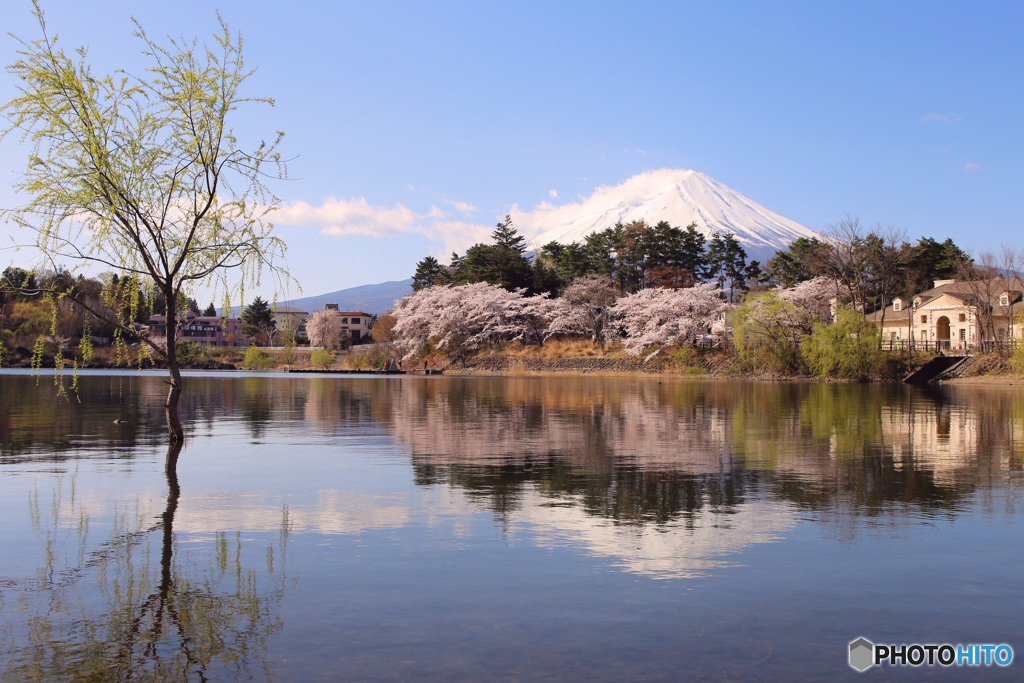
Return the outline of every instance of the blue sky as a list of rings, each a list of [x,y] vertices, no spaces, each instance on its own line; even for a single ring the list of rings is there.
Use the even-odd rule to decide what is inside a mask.
[[[275,97],[277,106],[240,112],[236,127],[248,135],[283,130],[292,179],[273,186],[286,205],[276,222],[289,245],[289,264],[307,295],[410,276],[418,259],[431,253],[440,257],[483,237],[513,207],[528,211],[542,202],[566,203],[644,171],[666,167],[697,169],[788,218],[820,231],[850,213],[868,224],[894,225],[917,237],[950,238],[975,252],[1008,243],[1023,247],[1019,219],[1024,157],[1024,2],[642,2],[638,3],[266,2],[228,0],[216,5],[231,27],[243,33],[247,62],[260,69],[250,82],[251,93]],[[141,64],[129,17],[134,15],[151,33],[207,37],[217,26],[213,6],[206,2],[76,2],[44,1],[48,22],[66,47],[86,44],[99,71]],[[6,142],[0,146],[0,206],[19,203],[8,182],[24,164],[24,151]],[[27,2],[8,3],[3,24],[14,34],[37,37]],[[16,43],[8,35],[0,39],[0,59],[13,62]],[[0,99],[12,96],[10,75],[0,74]],[[4,251],[4,264],[21,258]]]

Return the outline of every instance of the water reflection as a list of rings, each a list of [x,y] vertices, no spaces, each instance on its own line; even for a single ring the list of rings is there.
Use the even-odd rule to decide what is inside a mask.
[[[181,491],[175,466],[182,444],[171,444],[166,455],[166,498],[161,512],[157,512],[158,498],[137,499],[134,505],[114,502],[115,510],[103,509],[109,501],[77,495],[76,476],[59,480],[47,506],[37,493],[29,495],[29,512],[44,562],[30,578],[4,578],[0,584],[0,613],[16,610],[29,618],[11,621],[12,614],[5,614],[10,647],[3,657],[3,680],[206,680],[210,678],[269,678],[274,666],[266,651],[266,639],[282,628],[277,606],[285,590],[285,556],[289,530],[286,511],[275,539],[259,549],[236,534],[217,532],[209,555],[184,551],[176,538]],[[109,534],[97,543],[95,517],[112,524]],[[262,563],[250,565],[254,549]]]
[[[581,378],[461,379],[296,378],[200,376],[190,378],[183,399],[183,417],[193,434],[210,434],[238,423],[253,442],[304,443],[334,437],[390,435],[408,450],[418,486],[452,485],[497,514],[505,516],[523,507],[520,499],[527,489],[546,496],[574,498],[585,512],[623,524],[682,523],[706,507],[729,512],[754,499],[769,497],[812,510],[840,508],[858,515],[881,515],[894,503],[909,504],[925,511],[956,510],[957,502],[994,476],[1021,470],[1024,403],[1010,391],[969,387],[923,391],[902,387],[670,382]],[[158,380],[128,376],[86,378],[82,406],[60,406],[54,392],[26,377],[3,377],[0,394],[0,458],[6,463],[60,459],[102,443],[127,452],[138,443],[161,438]]]
[[[624,523],[666,523],[709,506],[730,510],[766,493],[810,509],[848,507],[858,514],[876,514],[895,501],[947,510],[992,474],[1021,468],[1022,404],[1011,392],[968,388],[922,392],[901,387],[668,382],[579,378],[486,379],[248,378],[191,377],[183,399],[185,419],[195,433],[212,430],[215,420],[241,420],[251,439],[295,439],[297,430],[313,430],[321,436],[392,434],[410,451],[416,483],[427,486],[442,483],[459,487],[500,515],[522,507],[516,500],[528,483],[544,494],[577,496],[586,512]],[[97,441],[129,446],[151,435],[161,387],[150,378],[119,376],[88,379],[83,410],[53,410],[55,397],[42,387],[24,387],[27,378],[4,377],[5,384],[21,379],[17,389],[0,391],[0,456],[6,460],[36,448],[47,459]],[[106,422],[112,415],[127,419],[127,425]]]
[[[453,403],[439,384],[388,395],[395,433],[410,447],[420,484],[444,481],[475,492],[487,492],[493,509],[500,514],[516,508],[516,492],[527,482],[537,483],[539,490],[578,495],[587,511],[625,523],[664,523],[709,506],[731,509],[767,492],[808,509],[847,508],[857,514],[878,514],[892,502],[909,503],[924,509],[953,509],[958,499],[986,483],[987,475],[1021,470],[1021,402],[1011,394],[962,390],[925,394],[901,387],[735,384],[642,383],[561,385],[562,380],[510,381],[493,382]]]
[[[291,583],[284,568],[289,539],[300,533],[324,539],[401,533],[469,537],[474,516],[493,519],[505,540],[544,549],[569,548],[633,575],[666,580],[707,576],[744,563],[752,547],[785,539],[797,525],[813,520],[828,536],[846,541],[919,522],[946,520],[998,503],[1010,515],[1023,477],[1024,400],[1011,389],[968,387],[921,390],[904,387],[758,384],[585,378],[374,378],[190,376],[182,398],[182,419],[191,434],[181,462],[197,464],[193,481],[168,479],[164,490],[142,482],[144,462],[165,438],[161,378],[131,374],[82,377],[82,404],[63,402],[44,380],[0,372],[0,462],[6,474],[52,472],[53,492],[28,492],[34,546],[25,555],[43,559],[26,571],[2,570],[0,609],[10,634],[7,678],[39,678],[58,671],[117,678],[127,670],[145,678],[270,677],[275,665],[268,642],[286,627],[279,608]],[[108,468],[140,469],[129,481],[138,490],[113,496],[80,480],[96,460]],[[346,479],[326,469],[363,458],[388,471]]]

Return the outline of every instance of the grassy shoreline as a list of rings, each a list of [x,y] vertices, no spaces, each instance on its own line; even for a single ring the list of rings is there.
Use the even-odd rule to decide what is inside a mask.
[[[406,363],[406,369],[422,369],[424,361],[430,369],[444,369],[447,375],[528,377],[569,376],[638,376],[683,379],[797,382],[831,382],[848,380],[825,379],[809,374],[750,370],[730,349],[675,349],[631,356],[615,345],[602,348],[590,342],[572,341],[533,346],[511,345],[454,359],[440,354],[432,354]],[[260,370],[310,369],[335,370],[380,370],[388,358],[397,355],[383,347],[366,345],[328,354],[329,365],[314,362],[316,350],[305,347],[287,349],[260,349],[260,364],[249,364],[245,348],[199,348],[182,364],[183,369]],[[995,353],[975,357],[962,376],[943,382],[957,384],[996,384],[1011,385],[1024,383],[1024,376],[1014,370],[1009,357]],[[142,363],[110,347],[97,349],[92,360],[77,367],[96,369],[163,368],[164,364],[145,359]],[[931,357],[922,356],[888,377],[869,377],[862,381],[898,383],[912,369]],[[31,357],[22,352],[4,357],[3,367],[31,367]],[[46,357],[41,367],[54,367],[52,357]]]

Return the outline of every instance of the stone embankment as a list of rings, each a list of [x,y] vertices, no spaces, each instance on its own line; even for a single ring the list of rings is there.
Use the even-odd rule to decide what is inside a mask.
[[[513,374],[517,372],[526,372],[553,373],[562,372],[586,374],[595,373],[663,373],[667,371],[666,363],[662,359],[654,358],[647,361],[641,358],[599,358],[593,357],[563,358],[481,357],[469,359],[452,367],[454,372],[497,374]]]

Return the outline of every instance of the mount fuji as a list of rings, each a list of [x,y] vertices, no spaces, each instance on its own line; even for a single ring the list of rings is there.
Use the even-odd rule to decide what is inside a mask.
[[[694,222],[699,231],[709,238],[716,233],[732,233],[750,258],[765,261],[778,250],[786,249],[793,241],[801,237],[822,239],[822,235],[768,209],[703,173],[692,170],[662,169],[640,173],[617,186],[601,187],[580,202],[557,206],[545,203],[528,213],[513,211],[512,216],[515,224],[534,236],[528,240],[528,249],[535,250],[552,241],[564,244],[584,241],[588,235],[622,223],[642,220],[651,226],[663,220],[682,229]]]

